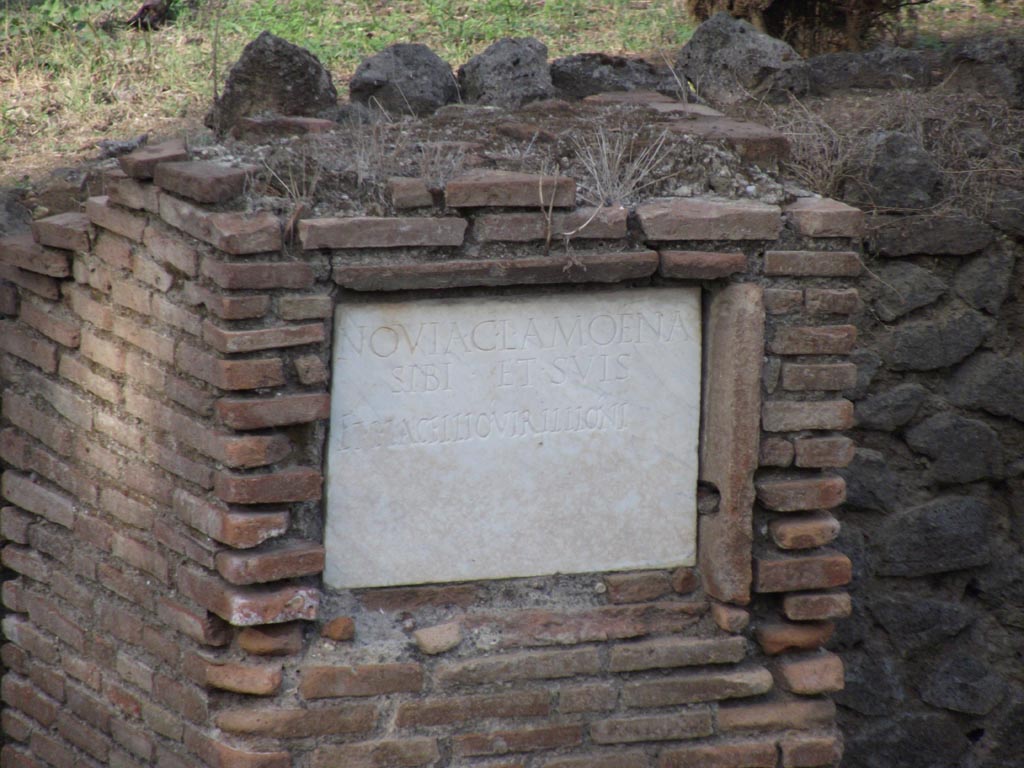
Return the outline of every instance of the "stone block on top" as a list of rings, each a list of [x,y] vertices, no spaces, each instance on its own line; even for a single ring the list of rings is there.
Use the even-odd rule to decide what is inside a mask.
[[[782,218],[778,207],[755,201],[745,200],[723,200],[703,198],[663,198],[649,201],[637,206],[637,214],[646,238],[652,241],[722,240],[773,240],[778,237],[782,227]]]
[[[529,207],[533,208],[562,207],[574,207],[576,187],[574,180],[567,177],[532,174],[498,170],[475,170],[452,180],[446,186],[446,205],[453,208],[482,207]]]
[[[462,245],[467,224],[461,217],[355,217],[351,218],[332,218],[303,220],[299,222],[299,238],[305,251],[323,248],[336,249],[368,248],[427,247],[449,247]]]
[[[785,208],[784,212],[788,215],[790,224],[798,234],[813,237],[838,237],[859,238],[863,235],[865,219],[863,212],[856,208],[828,198],[808,198],[799,199]]]
[[[160,163],[188,160],[188,152],[183,139],[172,139],[161,143],[142,147],[128,154],[119,157],[118,161],[121,168],[128,176],[138,179],[152,179],[156,168]]]
[[[73,251],[89,251],[92,237],[91,223],[89,218],[86,214],[78,212],[67,212],[40,219],[32,223],[32,234],[38,244],[45,246]]]
[[[247,178],[256,170],[254,166],[234,167],[208,161],[183,161],[179,162],[165,162],[156,167],[153,180],[162,189],[202,203],[219,203],[228,201],[240,195],[244,190]]]
[[[38,274],[58,278],[68,277],[71,273],[70,256],[62,251],[49,249],[38,244],[30,233],[21,234],[0,238],[0,264]]]

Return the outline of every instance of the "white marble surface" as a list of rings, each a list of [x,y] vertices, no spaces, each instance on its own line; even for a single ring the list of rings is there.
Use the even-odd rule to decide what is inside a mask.
[[[602,292],[340,304],[336,311],[332,403],[327,468],[326,585],[347,588],[686,565],[695,564],[696,490],[700,379],[700,289],[672,287]]]

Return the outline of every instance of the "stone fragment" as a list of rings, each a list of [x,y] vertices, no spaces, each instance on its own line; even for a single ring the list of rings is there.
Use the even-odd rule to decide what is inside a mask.
[[[855,416],[858,428],[893,431],[906,424],[914,418],[927,397],[929,392],[921,385],[916,383],[906,383],[878,393],[856,404],[855,409]]]
[[[886,519],[878,529],[874,542],[875,571],[882,575],[912,577],[976,567],[987,564],[991,559],[990,527],[991,508],[985,500],[976,497],[948,496],[905,510]]]
[[[442,624],[418,630],[413,633],[413,637],[420,651],[429,655],[436,655],[449,651],[456,647],[462,642],[463,636],[461,625],[457,622],[448,622]]]
[[[322,636],[336,642],[342,642],[351,641],[355,636],[356,629],[355,620],[349,616],[338,616],[326,623],[321,629]]]
[[[835,540],[840,530],[840,523],[828,512],[818,512],[807,515],[787,516],[774,519],[769,525],[769,532],[776,545],[782,549],[810,549],[826,545]]]
[[[1024,362],[1017,357],[1003,357],[993,352],[983,352],[970,359],[955,372],[950,383],[949,396],[953,404],[973,408],[979,408],[998,416],[1010,416],[1024,423]]]
[[[852,611],[852,599],[849,593],[843,592],[809,592],[788,594],[783,597],[783,614],[792,621],[825,621],[849,617]]]
[[[699,26],[677,57],[674,68],[682,80],[697,84],[698,92],[715,106],[736,104],[751,98],[782,97],[786,94],[801,95],[808,91],[810,82],[807,64],[797,52],[787,44],[758,31],[748,22],[735,19],[725,12],[717,14]]]
[[[303,626],[301,622],[292,622],[284,624],[246,627],[238,633],[238,639],[239,647],[247,653],[259,655],[289,655],[299,653],[303,646]]]
[[[1003,99],[1012,109],[1024,109],[1024,45],[1013,35],[991,35],[975,39],[971,39],[959,47],[952,56],[950,74],[944,85],[957,89]]]
[[[0,238],[0,264],[41,275],[60,278],[71,275],[71,255],[60,250],[46,248],[38,244],[30,233],[26,233]]]
[[[934,645],[947,638],[954,637],[974,621],[975,615],[969,608],[958,603],[907,594],[889,594],[874,597],[869,604],[871,614],[893,639],[895,646],[905,653],[910,653],[918,649]]]
[[[673,591],[668,573],[664,571],[647,571],[643,572],[608,574],[603,580],[609,602],[616,603],[634,603],[655,600]]]
[[[786,656],[777,662],[774,669],[781,688],[802,695],[813,695],[838,691],[844,687],[844,664],[838,655],[824,650],[815,654],[806,656]]]
[[[921,210],[935,206],[942,198],[942,171],[935,161],[913,135],[896,131],[879,131],[866,139],[856,173],[843,184],[843,197],[852,202],[884,209]]]
[[[32,236],[39,245],[68,250],[85,252],[89,250],[92,239],[92,229],[88,215],[77,212],[67,212],[32,221]]]
[[[845,671],[845,687],[833,697],[840,705],[863,715],[874,716],[889,715],[905,704],[906,696],[895,658],[882,654],[855,650],[844,653]]]
[[[162,143],[144,146],[130,153],[119,157],[118,163],[122,171],[132,178],[145,180],[153,178],[156,166],[161,163],[188,160],[188,152],[182,139],[172,139]]]
[[[980,346],[992,329],[994,321],[973,310],[964,308],[958,311],[925,320],[911,320],[898,325],[881,346],[882,354],[891,369],[899,371],[907,370],[918,371],[945,368],[960,362]]]
[[[956,273],[953,283],[954,291],[972,307],[993,314],[997,313],[1010,291],[1015,261],[1013,252],[1008,248],[995,248],[987,250],[967,263]]]
[[[264,31],[246,46],[237,62],[230,69],[223,90],[204,120],[206,125],[221,134],[230,131],[240,118],[267,112],[288,116],[316,116],[337,106],[337,94],[330,75],[315,56],[308,51],[268,32]]]
[[[792,734],[779,740],[778,745],[782,760],[781,765],[785,768],[817,768],[823,766],[839,766],[843,753],[843,742],[841,737],[836,735]]]
[[[923,51],[883,45],[866,52],[844,51],[817,55],[808,59],[812,87],[816,92],[823,93],[853,89],[882,89],[886,90],[929,86],[931,79],[932,65]]]
[[[1024,238],[1024,191],[1010,188],[992,190],[987,221],[998,229],[1018,238]]]
[[[944,412],[934,415],[907,431],[905,439],[912,449],[933,459],[931,470],[933,476],[939,483],[966,483],[987,478],[1001,477],[1003,466],[1002,449],[998,434],[983,422],[966,418],[954,413]]]
[[[782,218],[777,207],[754,201],[724,201],[696,198],[690,199],[672,198],[649,201],[638,205],[636,211],[646,238],[653,241],[704,240],[774,240],[782,228]]]
[[[352,101],[379,108],[393,115],[408,115],[423,116],[431,114],[439,108],[458,99],[459,94],[450,65],[439,57],[425,45],[401,43],[389,46],[378,53],[361,61],[349,83],[349,88]]]
[[[981,716],[989,714],[1006,694],[1006,683],[1000,675],[991,669],[989,665],[972,655],[962,653],[947,658],[929,675],[922,689],[921,696],[926,703],[952,711]]]
[[[752,163],[769,165],[789,157],[790,150],[789,139],[782,133],[772,128],[756,123],[724,117],[697,115],[685,119],[675,120],[666,124],[666,129],[673,134],[691,137],[707,142],[720,142],[737,153],[742,159]]]
[[[154,181],[157,186],[173,193],[199,202],[210,203],[225,202],[241,194],[245,188],[247,181],[256,170],[255,166],[234,167],[218,163],[203,161],[162,162],[155,170]]]
[[[617,91],[651,90],[671,94],[678,93],[678,86],[670,73],[660,70],[645,60],[598,53],[581,53],[551,61],[550,73],[553,86],[562,98],[581,99],[591,95]]]
[[[880,452],[864,448],[858,448],[852,461],[848,466],[837,471],[847,482],[846,505],[860,510],[883,512],[895,510],[904,495],[904,485],[890,468],[884,455]]]
[[[397,210],[427,207],[432,207],[434,203],[433,196],[429,189],[425,180],[421,178],[411,178],[393,177],[388,180],[389,195],[393,206]]]
[[[954,768],[961,765],[961,757],[972,744],[963,734],[959,724],[947,715],[935,713],[899,713],[899,716],[883,718],[858,730],[848,738],[843,768],[876,768],[880,766],[899,766],[903,768]]]
[[[735,634],[743,632],[750,623],[750,612],[740,607],[717,602],[713,602],[711,606],[711,615],[717,626],[723,631]]]
[[[804,622],[800,623],[782,622],[765,622],[758,625],[755,630],[755,636],[764,653],[774,655],[793,650],[809,650],[821,647],[831,638],[834,632],[834,624],[827,622]]]
[[[864,231],[864,213],[858,209],[832,199],[807,197],[799,199],[785,208],[784,212],[788,217],[791,224],[798,234],[813,237],[839,237],[860,238]]]
[[[876,295],[871,303],[880,320],[890,322],[914,310],[931,304],[946,292],[947,287],[944,281],[929,271],[910,263],[898,262],[880,267],[877,271],[878,282]]]
[[[979,220],[959,214],[924,214],[909,216],[880,216],[875,219],[870,231],[869,240],[872,249],[881,256],[898,257],[920,254],[938,256],[963,256],[978,252],[993,242],[995,234],[989,226]]]
[[[458,70],[458,83],[462,97],[466,102],[514,108],[529,102],[549,98],[555,94],[547,59],[547,46],[533,38],[505,38],[494,43],[482,52],[473,57]]]

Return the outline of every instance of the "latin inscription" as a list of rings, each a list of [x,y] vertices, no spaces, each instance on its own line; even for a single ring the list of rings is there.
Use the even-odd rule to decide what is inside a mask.
[[[327,582],[346,587],[606,570],[692,562],[700,355],[698,291],[673,288],[623,292],[341,305],[335,326],[334,385],[328,467]]]

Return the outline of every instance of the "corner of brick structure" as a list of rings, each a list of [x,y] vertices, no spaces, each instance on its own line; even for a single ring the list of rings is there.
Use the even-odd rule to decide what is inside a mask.
[[[4,582],[4,765],[211,766],[512,766],[532,768],[837,765],[842,748],[829,695],[842,685],[842,661],[821,648],[848,607],[849,559],[831,550],[845,487],[834,471],[850,461],[851,405],[838,394],[850,384],[855,336],[845,319],[859,304],[846,279],[857,272],[862,215],[833,201],[802,201],[786,209],[760,203],[701,199],[654,199],[629,210],[577,207],[573,179],[480,171],[450,182],[444,214],[302,220],[294,243],[277,216],[235,210],[244,172],[194,160],[175,142],[130,154],[83,212],[38,220],[31,235],[0,239],[0,277],[9,293],[0,335],[3,565],[15,576]],[[330,412],[331,322],[338,293],[574,284],[692,284],[703,290],[705,355],[700,478],[718,497],[700,516],[696,567],[595,575],[586,599],[553,596],[541,605],[503,605],[502,586],[483,582],[344,591],[323,588],[323,455]],[[575,236],[572,260],[542,247],[552,228]],[[522,253],[479,257],[468,242],[522,243]],[[538,187],[546,194],[546,212],[535,210]]]

